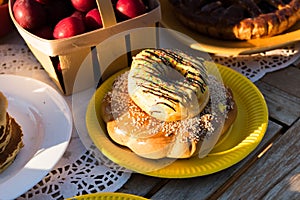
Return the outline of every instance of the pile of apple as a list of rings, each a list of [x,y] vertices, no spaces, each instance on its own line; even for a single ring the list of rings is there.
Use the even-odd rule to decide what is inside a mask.
[[[56,39],[67,38],[97,29],[102,28],[102,20],[95,0],[16,0],[13,5],[12,9],[14,17],[20,26],[32,33],[44,39]],[[116,14],[116,18],[118,22],[133,18],[147,12],[147,4],[142,1],[144,0],[111,0]]]

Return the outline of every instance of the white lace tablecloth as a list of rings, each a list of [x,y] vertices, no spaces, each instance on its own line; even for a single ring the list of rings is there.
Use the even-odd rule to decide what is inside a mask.
[[[50,173],[34,187],[18,198],[19,200],[26,199],[48,200],[57,199],[62,199],[84,194],[100,192],[113,192],[119,189],[130,178],[131,172],[125,170],[104,157],[100,161],[92,155],[92,151],[88,151],[82,143],[74,127],[70,143],[66,151],[61,159]],[[29,50],[25,44],[0,44],[0,74],[13,74],[31,77],[44,82],[50,85],[58,90],[55,85],[50,79],[45,71]],[[64,96],[71,109],[71,96]],[[1,190],[0,195],[1,200],[1,196]]]
[[[35,186],[17,199],[61,199],[78,195],[103,191],[117,191],[129,179],[131,172],[125,170],[110,161],[104,157],[99,160],[94,157],[92,153],[85,148],[77,134],[74,128],[70,144],[63,157],[51,172]],[[266,73],[284,68],[300,57],[300,44],[295,44],[288,47],[262,53],[244,56],[231,56],[227,57],[214,55],[212,58],[215,62],[228,66],[238,71],[246,76],[254,82],[263,77]],[[16,74],[24,76],[28,76],[43,81],[56,88],[55,86],[41,66],[30,52],[25,44],[0,44],[0,74]],[[65,97],[70,106],[71,97]]]

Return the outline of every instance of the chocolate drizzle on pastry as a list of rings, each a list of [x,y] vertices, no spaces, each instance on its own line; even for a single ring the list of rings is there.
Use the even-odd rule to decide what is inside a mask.
[[[188,70],[187,69],[185,73],[183,73],[181,68],[180,70],[184,77],[194,85],[198,85],[201,89],[202,94],[205,90],[205,87],[207,84],[206,78],[207,79],[205,68],[203,64],[204,63],[195,63],[182,56],[178,53],[176,53],[173,51],[169,51],[162,49],[156,49],[154,52],[159,55],[159,57],[165,64],[168,63],[170,64],[167,66],[170,66],[174,68],[178,68],[178,64],[188,66],[195,70],[195,72]]]
[[[184,54],[184,56],[177,52],[165,49],[147,49],[142,52],[136,57],[134,57],[133,63],[139,67],[144,69],[151,76],[144,75],[139,73],[132,76],[132,78],[136,79],[138,87],[142,88],[142,92],[146,94],[151,94],[162,100],[158,101],[154,105],[163,105],[168,107],[176,113],[176,104],[177,104],[183,101],[188,102],[190,97],[183,92],[184,90],[188,90],[192,91],[197,96],[201,95],[197,92],[204,94],[207,90],[207,78],[206,69],[204,65],[201,61],[196,62],[188,57]],[[161,74],[167,73],[159,66],[166,66],[172,69],[168,71],[174,70],[181,74],[179,79],[185,79],[180,82],[172,83],[163,83],[159,80],[163,79],[164,82],[169,82],[166,74],[164,79]],[[157,113],[162,112],[161,110],[152,110],[151,113]],[[177,89],[179,88],[187,88],[185,89]],[[158,67],[151,67],[155,65]]]
[[[140,84],[140,86],[144,88],[143,92],[146,93],[150,93],[154,95],[164,99],[171,103],[169,104],[165,102],[157,102],[157,104],[163,104],[167,106],[173,110],[175,111],[175,109],[171,104],[175,103],[174,102],[178,103],[179,101],[179,100],[175,98],[168,94],[171,93],[172,93],[172,91],[161,87],[158,87],[158,89],[155,87],[151,87],[147,85],[143,84]],[[155,83],[152,84],[156,85]]]
[[[206,80],[207,78],[204,68],[205,68],[204,65],[199,64],[196,64],[184,58],[177,53],[170,51],[162,49],[153,49],[152,51],[148,50],[144,51],[149,54],[149,56],[145,55],[144,61],[151,62],[149,63],[153,62],[162,63],[179,71],[181,71],[182,74],[186,79],[188,81],[193,85],[200,88],[202,93],[205,91],[205,87],[207,84]],[[197,72],[192,72],[188,70],[187,70],[183,74],[182,69],[178,69],[178,65],[185,65],[192,68]],[[143,58],[139,58],[137,59],[141,59]]]

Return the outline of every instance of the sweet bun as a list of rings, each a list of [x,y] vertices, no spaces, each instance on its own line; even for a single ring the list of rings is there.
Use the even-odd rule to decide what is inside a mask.
[[[209,90],[207,84],[207,73],[204,63],[185,54],[179,51],[173,51],[165,49],[146,49],[137,54],[133,59],[128,79],[128,93],[132,100],[144,111],[151,116],[163,121],[168,121],[181,120],[195,116],[201,112],[207,103],[209,98]]]
[[[214,122],[211,114],[201,114],[200,118],[197,117],[193,119],[187,120],[184,122],[178,121],[161,123],[156,121],[158,127],[151,130],[149,129],[148,124],[153,123],[154,119],[131,102],[130,103],[131,110],[118,117],[118,119],[106,121],[108,134],[113,141],[130,149],[138,155],[147,158],[156,159],[168,157],[169,158],[187,158],[204,153],[199,150],[201,150],[203,139],[206,135],[220,135],[225,133],[230,127],[236,116],[236,108],[230,110],[223,126],[221,125],[212,129],[212,124],[216,124],[216,120]],[[190,122],[195,122],[193,129],[198,128],[201,130],[193,130],[192,133],[187,131],[181,132],[180,127],[187,125]],[[112,117],[111,113],[104,112],[102,115],[109,115]],[[137,125],[136,120],[144,121],[142,123]],[[213,147],[209,141],[205,146]],[[202,150],[203,151],[207,152],[207,148]],[[134,109],[135,114],[131,114]],[[108,100],[105,104],[109,105]],[[202,126],[200,129],[197,125]]]
[[[195,156],[203,157],[207,155],[217,142],[218,138],[228,130],[236,118],[237,112],[237,108],[233,98],[233,94],[229,88],[225,87],[213,77],[208,76],[209,85],[215,86],[209,89],[212,96],[214,94],[214,99],[210,98],[200,113],[195,116],[180,120],[166,121],[157,119],[146,112],[139,106],[135,102],[129,95],[128,88],[129,77],[130,72],[125,72],[116,79],[111,90],[107,93],[102,102],[101,107],[101,113],[102,119],[106,122],[108,135],[114,142],[120,145],[126,146],[139,156],[152,159],[169,158],[188,158]]]

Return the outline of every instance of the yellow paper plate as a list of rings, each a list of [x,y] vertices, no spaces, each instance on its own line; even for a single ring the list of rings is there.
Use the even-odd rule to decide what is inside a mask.
[[[124,70],[112,76],[98,88],[89,103],[86,114],[86,119],[87,129],[92,140],[99,150],[107,157],[116,163],[131,170],[144,174],[157,177],[176,178],[184,178],[207,175],[223,170],[237,163],[243,159],[251,152],[255,149],[262,139],[266,130],[268,123],[268,112],[266,103],[263,96],[254,84],[244,76],[233,70],[227,67],[219,65],[215,68],[213,63],[209,63],[210,69],[218,69],[223,79],[224,83],[231,88],[238,108],[238,113],[237,118],[232,126],[231,130],[221,137],[211,152],[207,157],[200,159],[196,156],[189,159],[164,159],[154,160],[142,158],[138,156],[128,149],[119,146],[112,142],[107,135],[106,127],[100,116],[99,112],[102,100],[104,96],[111,87],[114,79],[120,74],[124,72]]]
[[[102,192],[100,193],[89,194],[78,196],[73,197],[71,198],[66,199],[68,200],[147,200],[146,198],[135,195],[123,193],[118,193],[106,192]]]
[[[279,35],[268,38],[248,40],[249,41],[230,41],[214,39],[200,34],[186,27],[180,22],[176,18],[172,10],[172,7],[168,1],[169,0],[160,0],[161,5],[162,17],[161,24],[166,28],[172,29],[190,37],[194,40],[192,41],[186,38],[178,38],[180,40],[194,49],[211,53],[221,54],[228,55],[232,55],[249,54],[261,52],[277,48],[282,47],[300,40],[300,21],[292,27],[286,32]],[[179,35],[176,36],[179,37]]]

